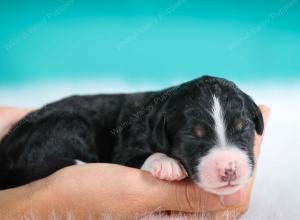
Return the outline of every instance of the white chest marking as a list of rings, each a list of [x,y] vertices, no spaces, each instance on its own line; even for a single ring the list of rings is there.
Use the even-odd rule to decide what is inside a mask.
[[[86,163],[80,160],[75,160],[75,165],[79,165],[84,164]]]

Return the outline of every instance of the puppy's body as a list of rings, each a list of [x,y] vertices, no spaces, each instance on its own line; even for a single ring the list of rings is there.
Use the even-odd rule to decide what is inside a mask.
[[[149,126],[153,126],[155,122],[156,113],[152,113],[150,108],[154,103],[156,97],[160,98],[165,92],[165,90],[160,92],[151,92],[131,94],[102,95],[86,96],[73,96],[45,106],[39,110],[33,112],[16,124],[12,130],[2,141],[0,145],[0,188],[4,188],[16,186],[44,177],[65,166],[76,164],[76,160],[88,163],[94,162],[117,163],[134,167],[140,168],[145,159],[153,152],[157,151],[158,144],[151,137],[151,132]],[[154,120],[149,123],[144,120]],[[157,107],[162,103],[156,103]],[[146,137],[146,141],[141,139]],[[141,129],[135,126],[142,127]],[[150,133],[146,132],[148,129]]]
[[[87,163],[94,162],[116,163],[137,168],[141,168],[144,163],[152,155],[158,152],[171,158],[177,159],[191,177],[196,181],[202,181],[200,163],[217,145],[216,140],[221,136],[210,127],[213,126],[218,130],[216,117],[208,112],[218,104],[225,108],[231,108],[228,112],[224,112],[231,122],[238,118],[248,118],[247,131],[232,136],[232,142],[239,143],[236,148],[245,153],[250,170],[254,163],[252,152],[254,133],[254,128],[261,134],[263,127],[261,115],[253,101],[230,82],[222,79],[210,77],[203,77],[178,86],[155,92],[127,94],[84,96],[74,96],[48,105],[30,114],[20,121],[2,141],[0,145],[0,189],[18,186],[46,176],[66,166],[76,164],[76,159]],[[214,97],[217,97],[217,103],[213,103]],[[146,169],[152,169],[150,164]]]

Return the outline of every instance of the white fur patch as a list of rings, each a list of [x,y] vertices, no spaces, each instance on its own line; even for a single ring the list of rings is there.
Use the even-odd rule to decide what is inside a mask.
[[[79,165],[86,164],[86,163],[80,160],[75,160],[75,165]]]
[[[187,177],[187,173],[184,168],[180,163],[180,162],[172,158],[171,158],[164,154],[160,153],[154,153],[146,159],[144,163],[141,168],[143,170],[148,171],[155,177],[156,177],[160,179],[167,180],[171,181],[185,179],[183,178]]]

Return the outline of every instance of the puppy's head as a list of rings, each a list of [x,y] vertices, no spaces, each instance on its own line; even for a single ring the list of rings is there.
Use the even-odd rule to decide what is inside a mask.
[[[263,120],[260,110],[250,97],[241,91],[236,85],[229,81],[223,79],[206,76],[201,78],[187,83],[179,87],[175,95],[170,99],[166,126],[166,131],[171,147],[171,155],[181,161],[191,178],[206,191],[212,192],[220,195],[224,195],[233,193],[242,187],[252,175],[254,164],[254,159],[253,150],[255,131],[261,135],[263,131]]]

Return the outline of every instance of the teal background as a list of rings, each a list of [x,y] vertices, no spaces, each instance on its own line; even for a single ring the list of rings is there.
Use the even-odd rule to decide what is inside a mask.
[[[178,0],[143,1],[135,0],[97,1],[85,0],[17,1],[1,0],[0,5],[0,86],[20,85],[53,81],[66,81],[70,82],[84,80],[93,81],[105,79],[112,80],[116,79],[136,83],[155,83],[166,84],[171,81],[178,80],[185,81],[205,73],[221,76],[235,80],[254,83],[265,82],[294,82],[300,80],[300,4],[297,0],[287,1],[208,1]]]

